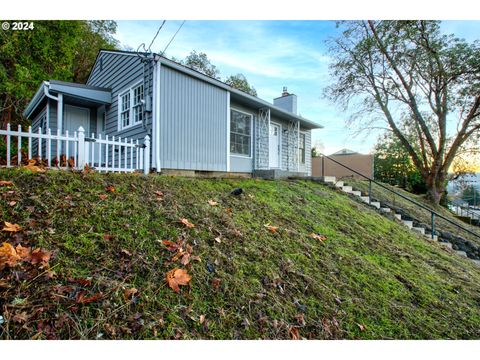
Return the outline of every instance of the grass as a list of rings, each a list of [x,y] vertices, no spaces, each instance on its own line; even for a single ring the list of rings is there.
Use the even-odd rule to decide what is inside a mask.
[[[2,241],[43,248],[53,252],[49,273],[29,273],[20,268],[0,270],[0,310],[5,322],[0,327],[0,339],[46,338],[159,339],[291,339],[297,329],[300,337],[308,339],[471,339],[480,337],[480,267],[406,231],[400,226],[333,189],[307,181],[268,181],[245,179],[194,179],[177,177],[106,174],[86,174],[50,171],[45,174],[35,174],[15,169],[1,169],[0,180],[13,180],[14,187],[0,187],[0,220],[19,224],[26,230],[17,237],[1,232]],[[184,239],[201,259],[184,266],[171,260],[171,254],[160,241]],[[176,267],[186,269],[192,278],[188,286],[182,286],[180,293],[173,292],[165,282],[165,273]],[[85,305],[76,302],[81,291],[89,296],[102,292],[103,298]],[[132,300],[125,298],[124,291],[133,288],[139,290]],[[328,236],[323,242],[307,236],[312,232]],[[245,193],[236,198],[228,193],[239,186]],[[180,223],[179,218],[186,218],[196,226],[190,229]],[[266,224],[280,227],[277,233],[269,232]],[[91,285],[80,285],[78,279],[91,279]],[[155,191],[163,191],[163,200],[159,201]],[[105,187],[115,186],[115,192],[106,192]],[[209,205],[208,200],[219,202],[216,206]]]
[[[431,225],[431,213],[421,208],[383,188],[373,183],[372,184],[372,191],[373,197],[383,202],[387,202],[393,205],[401,208],[405,210],[412,216],[425,224]],[[387,187],[433,209],[438,213],[444,216],[463,227],[468,229],[473,232],[480,235],[480,228],[476,226],[468,224],[458,219],[448,210],[441,206],[435,206],[425,199],[425,195],[418,195],[410,193],[402,189],[386,184],[382,184]],[[447,231],[467,239],[480,246],[480,239],[442,219],[437,217],[436,220],[436,225],[440,230]],[[345,182],[364,193],[368,193],[368,181],[350,178],[345,178]]]

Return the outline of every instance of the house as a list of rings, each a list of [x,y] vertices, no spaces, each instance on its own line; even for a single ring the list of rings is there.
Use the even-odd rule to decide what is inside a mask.
[[[100,50],[86,84],[69,83],[52,80],[43,82],[24,112],[24,116],[31,120],[33,133],[40,129],[51,129],[52,133],[68,131],[70,134],[82,127],[91,138],[108,136],[122,139],[143,141],[147,133],[151,140],[150,170],[158,172],[190,174],[207,172],[276,178],[291,175],[311,175],[311,130],[322,126],[297,115],[297,97],[285,88],[282,94],[271,103],[233,88],[219,81],[156,54],[145,54],[133,52]],[[66,149],[62,148],[59,152],[64,153]]]
[[[371,178],[373,179],[374,175],[374,156],[371,154],[362,154],[345,148],[332,154],[327,157],[322,156],[312,158],[312,175],[316,177],[333,176],[339,179],[345,177],[352,177],[360,179]],[[355,170],[357,173],[348,169],[349,168]],[[339,163],[343,165],[342,167]]]

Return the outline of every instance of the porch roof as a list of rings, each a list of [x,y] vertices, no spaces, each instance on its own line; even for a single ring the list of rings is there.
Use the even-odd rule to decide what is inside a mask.
[[[26,118],[29,118],[42,103],[45,98],[47,98],[47,94],[55,96],[59,94],[63,94],[66,100],[71,99],[75,102],[78,102],[93,105],[109,105],[112,101],[111,89],[80,84],[53,80],[43,81],[39,88],[23,113]]]

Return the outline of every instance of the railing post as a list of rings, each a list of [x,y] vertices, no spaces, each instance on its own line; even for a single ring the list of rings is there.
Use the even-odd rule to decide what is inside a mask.
[[[85,166],[85,131],[84,129],[81,125],[78,130],[78,158],[77,165],[78,169],[83,170]]]
[[[369,178],[369,190],[368,194],[369,198],[369,205],[371,204],[372,196],[371,197],[372,191],[372,182]]]
[[[431,237],[433,241],[435,234],[435,213],[433,212],[431,212]]]
[[[325,175],[324,174],[324,170],[325,172],[324,167],[324,160],[325,158],[322,154],[322,175],[323,179]]]
[[[146,176],[149,172],[150,168],[150,139],[149,135],[146,135],[144,139],[144,143],[145,147],[144,152],[144,173]]]

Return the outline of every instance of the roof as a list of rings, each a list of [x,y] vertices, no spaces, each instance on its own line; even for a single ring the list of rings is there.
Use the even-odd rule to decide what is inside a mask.
[[[75,83],[66,82],[54,80],[50,80],[42,82],[42,83],[32,99],[23,113],[23,114],[27,119],[33,114],[35,110],[43,101],[47,97],[46,93],[55,93],[51,95],[61,94],[85,101],[89,103],[100,104],[111,104],[111,89]]]
[[[344,148],[330,155],[350,155],[359,154],[358,152]]]
[[[272,115],[282,119],[300,121],[300,124],[306,128],[310,129],[323,128],[323,126],[317,123],[298,115],[285,110],[269,102],[234,88],[227,84],[219,80],[202,73],[158,54],[153,54],[139,53],[142,55],[150,56],[162,64],[181,72],[226,90],[230,92],[231,99],[234,100],[240,101],[248,105],[260,108],[263,107],[269,108]],[[98,61],[100,53],[113,53],[134,56],[138,56],[137,52],[118,50],[111,50],[101,49],[97,55],[95,63]]]

